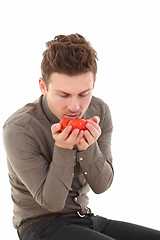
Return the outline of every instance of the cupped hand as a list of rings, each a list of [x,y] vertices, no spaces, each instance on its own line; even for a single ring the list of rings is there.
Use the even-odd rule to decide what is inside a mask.
[[[85,150],[95,142],[96,142],[99,137],[101,134],[101,129],[99,125],[100,119],[98,116],[94,116],[93,118],[87,120],[87,122],[86,126],[87,130],[84,131],[84,136],[82,137],[77,145],[77,147],[79,151],[83,151]]]
[[[60,123],[56,123],[51,126],[51,129],[52,135],[55,141],[55,145],[63,148],[72,149],[74,148],[74,145],[77,145],[78,150],[81,151],[85,150],[95,142],[96,142],[99,137],[101,134],[101,129],[99,125],[100,119],[98,116],[94,116],[93,118],[89,119],[87,119],[86,129],[85,131],[77,129],[77,128],[72,131],[72,126],[67,126],[62,132],[61,129],[61,125]]]
[[[55,145],[60,147],[69,149],[73,149],[75,144],[79,143],[80,140],[83,136],[83,131],[78,130],[80,129],[74,129],[72,132],[72,126],[67,126],[62,132],[61,129],[61,125],[60,123],[56,123],[52,125],[51,128],[52,135],[55,141]]]

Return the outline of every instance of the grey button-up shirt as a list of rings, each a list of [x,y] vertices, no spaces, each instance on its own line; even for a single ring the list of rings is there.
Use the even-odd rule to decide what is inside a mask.
[[[50,112],[47,102],[46,97],[41,96],[38,100],[23,107],[17,111],[5,122],[3,132],[4,144],[6,152],[9,172],[9,178],[12,189],[12,198],[14,205],[14,211],[13,224],[16,229],[22,220],[41,215],[56,212],[67,212],[75,210],[80,210],[85,213],[89,202],[87,194],[90,188],[96,193],[99,194],[107,190],[112,183],[113,175],[111,148],[111,143],[112,123],[110,111],[108,105],[100,99],[93,96],[89,106],[83,117],[89,119],[96,115],[100,117],[100,125],[102,133],[98,140],[85,151],[80,151],[61,148],[54,145],[54,140],[51,133],[51,125],[59,122],[59,119]]]

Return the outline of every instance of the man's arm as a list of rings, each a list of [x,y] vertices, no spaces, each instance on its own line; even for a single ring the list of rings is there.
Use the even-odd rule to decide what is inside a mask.
[[[110,186],[112,182],[114,173],[112,164],[111,145],[111,137],[112,131],[113,129],[111,116],[109,108],[106,104],[105,106],[105,110],[103,118],[100,123],[101,129],[101,133],[98,139],[97,138],[96,133],[96,129],[98,132],[98,126],[96,126],[96,128],[94,134],[92,128],[88,129],[90,132],[91,137],[89,138],[94,143],[90,144],[89,145],[89,141],[87,141],[87,137],[83,139],[84,145],[83,143],[84,149],[87,145],[89,146],[86,150],[77,152],[77,159],[79,162],[81,166],[84,173],[84,175],[88,183],[92,189],[95,193],[99,194],[107,190]],[[97,121],[97,124],[98,125],[99,121]],[[94,139],[96,141],[93,141],[93,137]],[[82,148],[82,143],[81,145],[81,150]],[[95,126],[94,122],[93,127]]]
[[[55,139],[55,144],[63,148],[68,148],[73,149],[74,145],[77,144],[77,160],[80,164],[85,177],[88,183],[94,192],[98,194],[103,192],[107,190],[110,186],[112,182],[113,178],[113,172],[111,150],[111,144],[112,122],[109,107],[105,104],[105,110],[103,118],[99,127],[99,121],[100,119],[96,116],[89,120],[86,126],[88,128],[83,132],[76,129],[69,135],[67,134],[72,130],[68,127],[61,132],[61,124],[59,123],[53,124],[51,128],[53,138]]]
[[[4,142],[5,150],[6,148],[7,157],[13,169],[17,176],[23,183],[36,201],[44,208],[50,211],[55,212],[60,211],[64,208],[65,202],[71,186],[73,180],[74,168],[76,162],[75,160],[76,150],[63,149],[57,146],[54,146],[53,155],[51,163],[50,163],[41,155],[39,147],[35,141],[31,133],[22,127],[12,124],[7,124],[4,128],[3,134]]]

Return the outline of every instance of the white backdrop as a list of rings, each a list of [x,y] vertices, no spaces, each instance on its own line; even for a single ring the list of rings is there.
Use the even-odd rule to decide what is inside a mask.
[[[97,81],[95,86],[94,95],[103,99],[110,106],[114,128],[112,139],[112,151],[115,174],[113,183],[109,190],[102,194],[97,195],[90,191],[90,207],[94,213],[108,218],[136,223],[160,230],[160,195],[159,191],[160,177],[160,145],[160,96],[159,92],[160,68],[160,2],[155,0],[145,0],[123,1],[87,0],[75,1],[71,0],[63,1],[35,0],[21,1],[16,0],[12,1],[6,0],[0,6],[1,41],[0,45],[1,87],[0,101],[1,113],[0,121],[1,132],[4,121],[15,111],[24,105],[37,99],[41,93],[38,84],[38,79],[41,75],[40,68],[42,53],[45,49],[45,43],[59,34],[65,34],[78,33],[84,35],[91,43],[98,53],[98,68]],[[1,137],[0,141],[1,157],[1,164],[0,185],[1,189],[0,206],[1,236],[5,236],[5,239],[18,239],[16,232],[12,225],[12,207],[5,154]]]

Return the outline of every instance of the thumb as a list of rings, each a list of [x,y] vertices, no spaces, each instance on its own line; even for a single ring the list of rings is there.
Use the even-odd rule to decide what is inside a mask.
[[[56,132],[60,131],[61,127],[61,124],[60,123],[56,123],[51,126],[51,130],[52,134],[56,133]]]
[[[99,124],[100,120],[99,116],[95,116],[92,118],[90,119],[92,120],[96,123]]]

